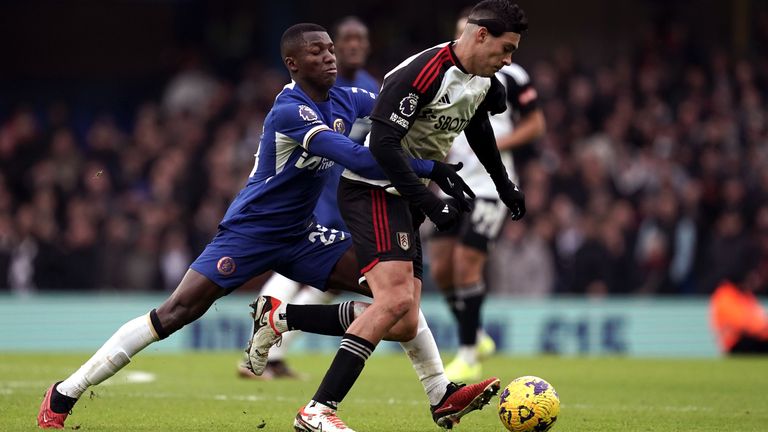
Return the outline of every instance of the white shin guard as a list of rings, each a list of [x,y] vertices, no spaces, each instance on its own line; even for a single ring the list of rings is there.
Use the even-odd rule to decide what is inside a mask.
[[[449,381],[445,375],[443,365],[438,348],[424,316],[420,309],[417,336],[412,340],[400,343],[410,360],[427,394],[431,405],[437,404],[441,399],[444,394]]]
[[[102,382],[115,374],[130,362],[131,357],[152,343],[159,339],[151,323],[150,316],[147,314],[129,321],[125,324],[84,364],[71,376],[58,385],[57,390],[64,395],[78,399],[88,387]]]

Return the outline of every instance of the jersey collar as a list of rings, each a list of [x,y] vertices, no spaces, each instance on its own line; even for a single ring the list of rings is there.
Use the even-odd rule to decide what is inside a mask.
[[[459,70],[466,74],[468,74],[468,73],[459,60],[455,53],[454,49],[455,41],[453,41],[448,45],[449,51],[450,56],[452,61]]]

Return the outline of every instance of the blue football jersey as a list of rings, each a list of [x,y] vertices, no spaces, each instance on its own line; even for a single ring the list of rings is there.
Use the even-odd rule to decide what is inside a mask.
[[[332,160],[312,154],[307,148],[312,137],[319,132],[331,130],[348,136],[356,119],[368,117],[375,103],[375,94],[363,89],[333,87],[329,93],[329,99],[324,102],[316,102],[303,92],[297,83],[291,81],[278,95],[272,108],[266,117],[254,168],[246,185],[234,199],[220,224],[222,228],[257,238],[273,239],[277,237],[302,235],[308,226],[315,223],[313,213],[324,185],[330,176],[339,176],[332,168],[336,164]]]
[[[337,163],[331,170],[335,172],[327,180],[316,207],[315,211],[315,215],[319,224],[328,227],[346,231],[347,229],[339,210],[337,200],[337,191],[340,177],[345,168]],[[369,74],[363,70],[358,70],[353,80],[347,80],[341,76],[336,77],[336,87],[356,87],[377,94],[380,87],[379,83]],[[348,135],[350,139],[362,145],[366,136],[370,129],[370,120],[358,120],[352,127]]]

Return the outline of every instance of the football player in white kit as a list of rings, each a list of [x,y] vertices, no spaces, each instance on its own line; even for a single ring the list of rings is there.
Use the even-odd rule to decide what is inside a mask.
[[[456,138],[448,156],[450,163],[461,161],[465,164],[461,175],[477,196],[471,213],[463,214],[460,224],[447,231],[435,230],[428,248],[431,275],[443,293],[458,325],[459,350],[457,356],[445,369],[446,375],[453,381],[470,381],[479,379],[482,374],[480,361],[495,352],[495,342],[482,328],[480,315],[486,289],[483,273],[490,248],[498,237],[507,218],[508,208],[500,201],[493,182],[467,142],[466,137],[463,133]],[[519,179],[514,167],[511,150],[527,145],[544,134],[546,126],[543,113],[537,104],[537,94],[526,71],[516,63],[501,68],[495,75],[507,90],[507,111],[489,117],[504,164],[512,181],[519,184]],[[468,10],[457,22],[457,38],[461,35],[467,23]]]

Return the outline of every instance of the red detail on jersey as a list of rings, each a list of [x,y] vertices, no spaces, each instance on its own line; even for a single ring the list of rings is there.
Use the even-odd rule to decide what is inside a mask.
[[[529,88],[520,94],[518,98],[520,105],[526,105],[537,98],[537,93],[535,89],[536,88],[530,87]]]
[[[391,241],[388,221],[388,217],[386,209],[386,199],[384,195],[386,193],[382,190],[371,190],[372,202],[372,209],[374,229],[377,246],[377,252],[384,252],[391,249]]]
[[[384,240],[383,245],[386,251],[391,250],[391,235],[388,220],[388,216],[387,209],[385,192],[383,190],[379,190],[380,200],[381,207],[380,208],[383,221],[383,226]]]
[[[446,46],[439,50],[433,58],[424,66],[419,74],[411,85],[423,94],[432,83],[436,77],[442,65],[448,60],[453,61],[449,51],[449,46]]]
[[[382,248],[381,246],[381,242],[378,216],[377,207],[376,190],[371,188],[371,197],[372,205],[371,209],[374,231],[376,242],[377,251],[380,252]]]

